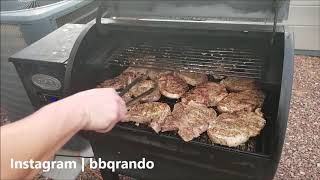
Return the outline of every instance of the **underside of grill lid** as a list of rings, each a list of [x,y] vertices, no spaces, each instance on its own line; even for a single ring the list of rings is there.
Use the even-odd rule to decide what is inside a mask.
[[[273,21],[282,22],[288,18],[289,2],[291,0],[101,0],[100,12],[106,12],[104,17],[120,18],[135,20],[151,19],[158,20],[183,20],[206,21],[212,21],[231,22],[235,21],[256,22],[275,22]]]

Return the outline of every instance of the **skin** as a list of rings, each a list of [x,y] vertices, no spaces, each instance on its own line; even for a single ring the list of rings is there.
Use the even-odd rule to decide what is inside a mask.
[[[103,133],[110,131],[118,121],[124,118],[126,111],[126,107],[124,102],[113,89],[107,88],[100,88],[81,92],[46,106],[29,116],[21,120],[1,127],[1,168],[0,179],[32,179],[38,172],[37,170],[27,169],[15,169],[10,167],[10,159],[22,161],[28,161],[31,159],[35,161],[45,161],[50,159],[58,149],[59,149],[74,135],[80,130],[91,130]]]

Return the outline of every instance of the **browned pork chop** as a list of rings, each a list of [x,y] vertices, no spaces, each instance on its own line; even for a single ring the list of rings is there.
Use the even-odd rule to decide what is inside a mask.
[[[234,93],[230,93],[222,100],[218,103],[217,107],[218,111],[222,113],[227,112],[232,113],[238,111],[252,111],[259,107],[261,107],[264,100],[264,94],[262,91],[258,90],[247,90],[242,92]]]
[[[104,88],[108,87],[109,88],[113,88],[116,90],[122,89],[128,85],[132,82],[137,78],[147,73],[147,70],[143,68],[137,68],[129,67],[116,77],[115,78],[106,80],[97,86],[99,88]]]
[[[218,102],[219,102],[228,95],[228,94],[224,86],[220,84],[212,82],[208,82],[208,83],[201,84],[197,86],[192,90],[183,95],[182,100],[182,102],[186,103],[192,100],[198,103],[203,104],[207,106],[216,106]]]
[[[127,122],[132,121],[138,123],[145,123],[149,124],[150,122],[150,127],[154,129],[157,133],[161,130],[160,126],[171,112],[170,107],[166,103],[154,102],[149,102],[147,103],[137,104],[133,105],[127,113],[124,121],[122,122]]]
[[[168,74],[172,74],[173,73],[172,71],[162,70],[153,69],[149,69],[148,72],[148,77],[152,80],[158,80],[160,76]]]
[[[177,76],[173,74],[163,74],[165,75],[161,75],[158,80],[158,84],[160,89],[161,94],[169,98],[174,99],[178,99],[188,90],[188,86],[186,82]]]
[[[181,138],[185,141],[190,141],[195,138],[198,137],[209,128],[209,123],[215,119],[216,117],[216,112],[212,109],[208,108],[204,105],[196,103],[192,101],[191,100],[188,104],[178,103],[174,106],[174,111],[173,109],[172,115],[167,118],[162,126],[162,131],[174,130],[178,130],[178,133]]]
[[[106,80],[96,87],[105,88],[114,88],[116,90],[122,89],[132,82],[133,80],[137,78],[137,75],[132,72],[126,72],[122,73],[118,76],[112,79],[110,79]]]
[[[227,77],[227,78],[222,80],[220,83],[224,85],[229,91],[236,92],[247,90],[251,90],[258,89],[258,88],[254,80],[253,79],[243,78],[231,77]]]
[[[215,120],[210,123],[207,133],[211,141],[214,143],[231,147],[235,147],[240,145],[248,141],[250,137],[253,137],[258,135],[265,125],[266,121],[263,117],[262,111],[258,108],[255,112],[247,112],[227,113],[223,113],[218,116]]]
[[[129,92],[135,97],[136,97],[153,88],[157,85],[156,84],[154,81],[150,80],[143,80],[131,88]],[[158,101],[160,99],[161,95],[159,89],[160,88],[156,88],[152,93],[144,97],[139,101],[144,102],[149,102]]]
[[[178,73],[174,73],[176,74],[181,78],[187,82],[189,84],[193,86],[197,86],[196,85],[204,83],[208,81],[208,78],[206,74],[194,73],[184,72],[180,72]]]

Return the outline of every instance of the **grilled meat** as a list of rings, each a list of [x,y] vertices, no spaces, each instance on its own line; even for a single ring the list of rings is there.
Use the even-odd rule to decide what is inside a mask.
[[[177,76],[173,74],[163,74],[165,75],[161,75],[158,80],[158,84],[160,89],[161,94],[169,98],[175,99],[179,99],[188,89],[188,86],[186,82]]]
[[[211,141],[215,143],[231,147],[236,147],[249,140],[250,137],[253,137],[258,135],[265,125],[266,122],[264,118],[260,108],[259,108],[254,112],[245,112],[227,113],[223,113],[218,116],[215,120],[210,123],[207,133]]]
[[[192,90],[183,95],[182,100],[182,102],[186,103],[192,100],[198,103],[203,104],[207,106],[216,106],[218,102],[219,102],[228,95],[228,94],[224,86],[220,84],[212,82],[208,82],[208,83],[201,84],[197,86]]]
[[[174,106],[172,113],[166,118],[164,123],[162,124],[161,129],[162,132],[171,131],[177,131],[179,129],[179,125],[181,114],[183,114],[183,112],[186,106],[182,103],[176,103]]]
[[[258,88],[254,80],[245,78],[230,77],[226,77],[228,78],[222,80],[220,83],[224,85],[229,91],[236,92],[247,90],[251,90],[258,89]]]
[[[124,73],[129,72],[131,72],[137,75],[138,76],[144,75],[147,74],[148,70],[144,68],[138,68],[132,67],[128,67],[124,72]]]
[[[107,88],[113,88],[116,90],[122,89],[128,85],[137,78],[147,73],[147,70],[143,68],[135,68],[129,67],[118,76],[112,79],[106,80],[96,87],[101,88],[109,87]]]
[[[122,98],[124,101],[126,103],[133,99],[132,96],[133,95],[129,92],[125,93],[122,97]]]
[[[160,124],[162,124],[166,118],[171,112],[170,107],[166,103],[154,102],[147,102],[149,103],[137,104],[133,105],[130,109],[126,115],[125,120],[123,120],[123,122],[127,122],[132,121],[138,123],[150,123],[151,128],[152,128],[157,132],[161,131],[160,130]]]
[[[173,72],[169,71],[163,70],[149,69],[148,72],[148,77],[152,80],[158,80],[160,76],[167,74],[171,74]]]
[[[206,74],[194,73],[182,72],[178,72],[180,73],[176,73],[179,77],[187,82],[187,84],[189,84],[193,86],[197,86],[196,85],[204,83],[208,81],[208,78]]]
[[[258,90],[247,90],[242,92],[234,93],[230,93],[222,100],[218,103],[217,107],[218,111],[222,113],[226,112],[233,113],[231,112],[242,111],[252,111],[257,108],[261,106],[264,100],[264,95],[262,91]]]
[[[154,81],[150,80],[144,80],[132,87],[129,92],[135,97],[136,97],[142,94],[152,88],[156,85]],[[149,102],[158,101],[160,99],[161,95],[159,89],[160,88],[157,88],[150,94],[144,97],[139,101],[144,102]]]
[[[178,133],[181,138],[185,141],[190,141],[195,138],[198,137],[209,128],[209,123],[215,119],[216,117],[216,112],[212,109],[206,107],[206,106],[191,101],[187,104],[181,103],[177,103],[174,107],[174,109],[172,113],[172,115],[167,118],[162,126],[162,131],[174,130],[178,130]]]
[[[110,79],[106,80],[96,87],[105,88],[114,88],[116,90],[122,89],[129,84],[136,78],[137,78],[137,75],[132,72],[123,72],[118,76],[112,79]]]

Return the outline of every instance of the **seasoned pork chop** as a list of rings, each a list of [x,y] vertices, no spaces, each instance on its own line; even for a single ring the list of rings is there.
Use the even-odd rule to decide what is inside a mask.
[[[230,93],[222,100],[218,103],[217,107],[218,111],[222,113],[227,112],[232,113],[238,111],[252,111],[259,107],[261,107],[264,100],[264,95],[262,91],[258,90],[247,90],[242,92],[234,93]]]
[[[204,83],[208,81],[208,78],[206,74],[194,73],[182,72],[176,73],[178,76],[184,80],[189,84],[193,86],[197,86],[196,85]]]
[[[110,79],[106,80],[96,87],[104,88],[108,87],[109,88],[114,88],[116,90],[122,89],[132,82],[133,80],[137,78],[137,75],[132,72],[123,72],[118,76],[112,79]]]
[[[152,80],[158,80],[160,76],[173,73],[172,71],[161,70],[153,69],[149,69],[148,72],[148,77]]]
[[[247,90],[253,90],[258,89],[258,88],[254,80],[252,79],[243,78],[231,77],[227,77],[227,78],[222,80],[220,83],[224,85],[229,91],[236,92]]]
[[[159,125],[163,123],[166,118],[171,112],[170,107],[166,103],[154,102],[147,102],[149,103],[137,104],[133,105],[130,109],[126,115],[125,120],[123,120],[123,122],[127,122],[132,121],[138,123],[150,123],[150,125],[157,133],[161,130]]]
[[[203,104],[207,106],[216,106],[218,102],[219,102],[228,95],[228,94],[224,86],[220,84],[212,82],[208,82],[208,83],[201,84],[197,86],[192,90],[183,95],[182,100],[182,102],[186,103],[192,100],[198,103]]]
[[[139,76],[147,74],[148,70],[149,69],[143,68],[129,67],[124,71],[124,73],[129,72],[131,72],[137,75],[138,76]]]
[[[153,88],[156,86],[155,82],[151,80],[144,80],[132,87],[129,92],[135,97],[136,97]],[[152,93],[144,97],[139,101],[144,102],[149,102],[158,101],[160,99],[161,95],[159,89],[160,88],[156,88]]]
[[[101,88],[109,87],[107,88],[113,88],[116,90],[122,89],[128,85],[137,78],[147,73],[147,70],[143,68],[137,68],[129,67],[125,70],[122,73],[116,77],[115,78],[106,80],[96,87]]]
[[[161,94],[169,98],[174,99],[178,99],[188,90],[188,86],[186,82],[177,76],[173,74],[163,74],[165,75],[161,75],[158,80],[158,84],[160,89]]]
[[[250,137],[253,137],[258,135],[265,125],[266,122],[260,109],[259,108],[254,112],[247,112],[227,113],[223,113],[218,116],[215,120],[210,123],[207,133],[211,141],[215,143],[231,147],[235,147],[240,145],[248,141]]]
[[[198,137],[209,128],[209,123],[215,119],[216,117],[216,112],[212,109],[208,108],[204,105],[196,103],[192,101],[191,101],[187,104],[181,103],[177,103],[174,107],[174,111],[173,109],[172,115],[167,118],[162,126],[162,131],[177,130],[180,137],[185,141],[190,141],[195,138]]]

